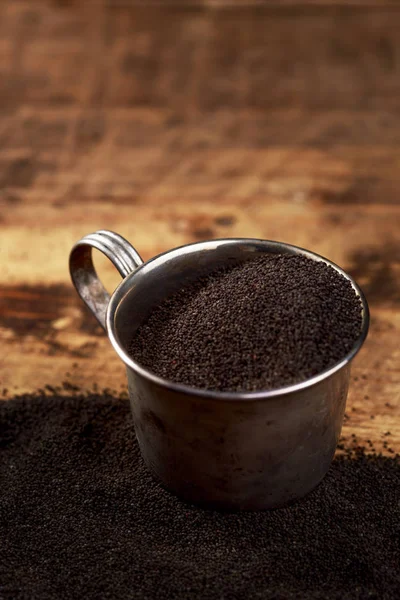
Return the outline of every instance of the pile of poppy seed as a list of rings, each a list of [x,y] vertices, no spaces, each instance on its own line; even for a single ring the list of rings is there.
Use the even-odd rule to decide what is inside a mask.
[[[346,356],[360,335],[362,318],[362,305],[350,282],[331,266],[297,255],[264,254],[238,265],[221,268],[195,281],[164,300],[134,334],[129,350],[133,358],[143,366],[157,375],[169,380],[194,387],[213,390],[245,392],[277,388],[305,380],[327,369]]]
[[[400,457],[367,456],[360,447],[352,457],[337,458],[321,484],[303,500],[287,508],[257,513],[222,513],[185,504],[159,486],[150,476],[141,459],[134,434],[128,401],[105,394],[80,395],[63,397],[57,393],[52,395],[23,396],[0,403],[0,530],[1,548],[0,571],[0,599],[5,600],[46,600],[107,599],[164,600],[279,599],[358,600],[362,599],[397,600],[400,587],[400,505]]]

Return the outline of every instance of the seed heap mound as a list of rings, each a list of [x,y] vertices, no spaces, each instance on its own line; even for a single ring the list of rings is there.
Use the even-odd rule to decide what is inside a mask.
[[[361,303],[349,281],[333,268],[323,262],[317,262],[302,256],[266,254],[232,267],[222,268],[194,282],[163,301],[134,335],[129,349],[131,356],[143,366],[157,375],[172,381],[203,389],[244,392],[273,389],[305,380],[332,366],[349,352],[360,333],[362,317]]]
[[[0,570],[0,599],[5,600],[74,600],[78,598],[120,600],[211,600],[252,598],[295,600],[398,600],[400,587],[400,466],[399,459],[363,455],[361,449],[354,458],[337,458],[321,484],[303,500],[287,508],[253,513],[222,513],[185,504],[154,482],[140,456],[127,401],[104,395],[71,398],[39,396],[0,401],[0,531],[1,547]]]

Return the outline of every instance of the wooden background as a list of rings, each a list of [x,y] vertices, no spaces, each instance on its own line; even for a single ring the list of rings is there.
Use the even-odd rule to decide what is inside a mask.
[[[212,237],[246,236],[280,240],[307,247],[337,262],[355,276],[367,295],[373,313],[369,340],[355,362],[344,433],[348,444],[353,433],[360,444],[371,440],[378,451],[400,451],[400,153],[400,3],[364,0],[342,3],[331,1],[214,2],[52,1],[1,0],[0,7],[0,383],[6,397],[67,381],[85,390],[96,384],[118,390],[125,389],[124,370],[94,319],[85,311],[69,280],[67,261],[71,245],[85,234],[100,228],[111,228],[129,239],[145,259],[174,246]],[[111,265],[99,258],[98,267],[111,290],[119,280]]]

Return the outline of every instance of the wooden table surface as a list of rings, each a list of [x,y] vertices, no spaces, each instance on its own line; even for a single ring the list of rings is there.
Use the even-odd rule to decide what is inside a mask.
[[[368,341],[355,362],[343,436],[349,441],[353,433],[360,444],[372,440],[376,449],[400,451],[400,119],[400,5],[391,2],[355,1],[343,6],[334,1],[228,2],[182,2],[84,1],[4,1],[0,3],[0,385],[9,396],[68,381],[86,390],[96,384],[118,390],[125,388],[125,371],[99,327],[82,305],[70,283],[67,261],[71,245],[85,234],[100,228],[114,229],[130,240],[145,259],[175,246],[201,239],[240,236],[280,240],[309,248],[335,261],[355,276],[366,292],[373,316]],[[120,279],[111,265],[100,257],[96,265],[111,290]]]

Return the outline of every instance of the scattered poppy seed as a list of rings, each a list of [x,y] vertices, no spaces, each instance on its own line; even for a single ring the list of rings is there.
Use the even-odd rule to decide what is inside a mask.
[[[63,389],[66,391],[71,391],[69,392],[77,391],[79,390],[78,386],[76,386],[71,383],[67,381],[63,381],[62,384]]]

